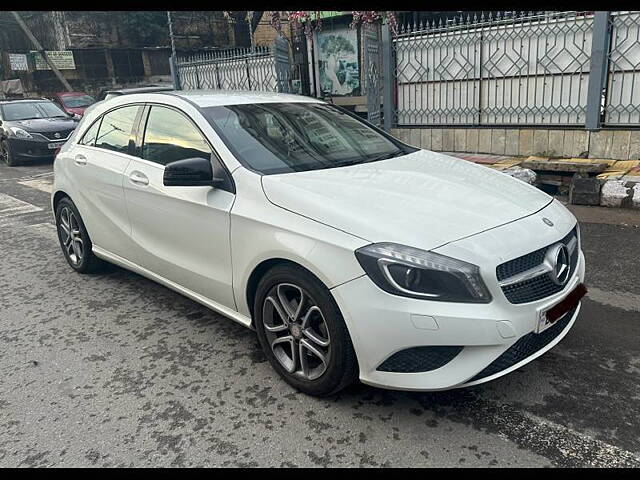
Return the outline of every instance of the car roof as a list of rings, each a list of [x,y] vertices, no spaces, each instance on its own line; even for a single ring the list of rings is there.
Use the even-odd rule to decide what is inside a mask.
[[[323,103],[316,98],[299,95],[270,92],[249,91],[235,90],[177,90],[170,93],[170,95],[181,97],[194,103],[200,107],[220,106],[241,104],[262,103],[292,103],[296,102],[315,103]]]
[[[17,98],[15,99],[0,99],[0,104],[6,104],[13,103],[26,102],[41,101],[45,101],[50,102],[52,101],[46,98]]]
[[[150,86],[148,87],[138,87],[132,88],[114,89],[108,90],[103,93],[107,94],[124,94],[143,93],[148,92],[171,91],[175,88],[171,86]]]
[[[63,92],[55,92],[54,95],[61,96],[75,96],[88,95],[87,93],[78,91],[74,91],[68,92],[70,91],[65,91]]]

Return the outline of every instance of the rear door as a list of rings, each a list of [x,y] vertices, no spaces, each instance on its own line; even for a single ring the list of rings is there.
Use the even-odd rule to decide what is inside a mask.
[[[142,113],[143,105],[127,105],[111,110],[100,117],[89,127],[72,152],[72,177],[79,184],[78,195],[74,200],[78,207],[92,240],[95,245],[115,254],[128,259],[132,247],[131,238],[131,226],[126,209],[123,186],[125,169],[133,158],[132,154],[135,147],[136,124]]]
[[[125,172],[124,187],[127,206],[132,225],[132,235],[135,245],[135,262],[147,269],[198,294],[230,308],[236,309],[232,288],[230,233],[230,211],[235,199],[235,193],[207,186],[167,187],[162,183],[165,165],[173,161],[195,157],[210,158],[215,153],[202,132],[188,116],[174,107],[154,104],[146,108],[140,131],[138,156],[129,163]]]

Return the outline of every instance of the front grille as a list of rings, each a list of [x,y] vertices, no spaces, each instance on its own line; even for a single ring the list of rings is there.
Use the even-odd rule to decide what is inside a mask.
[[[532,332],[522,337],[507,350],[468,382],[473,382],[500,372],[510,367],[534,354],[546,346],[552,341],[566,328],[577,309],[579,305],[576,305],[552,326],[538,334]]]
[[[514,284],[502,287],[502,289],[507,299],[514,304],[520,304],[539,300],[559,292],[563,290],[565,286],[554,283],[546,273],[537,277]],[[542,264],[548,248],[559,242],[553,244],[499,265],[496,269],[496,274],[499,282],[503,280],[528,270]],[[570,275],[573,275],[576,267],[579,255],[579,246],[576,242],[576,246],[570,258]],[[560,242],[566,245],[575,237],[577,237],[577,227],[574,227]]]
[[[419,347],[414,347],[399,351],[388,358],[376,369],[380,371],[400,373],[413,373],[424,372],[434,370],[443,366],[450,362],[464,348],[461,346],[423,346]]]
[[[41,134],[47,138],[53,141],[61,141],[67,138],[73,130],[74,129],[69,129],[71,130],[63,130],[56,132],[42,132]],[[58,137],[54,136],[57,132],[60,136]]]

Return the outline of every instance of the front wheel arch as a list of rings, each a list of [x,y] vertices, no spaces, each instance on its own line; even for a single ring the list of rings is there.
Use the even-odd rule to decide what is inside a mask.
[[[321,279],[310,270],[299,263],[285,258],[272,258],[263,261],[256,265],[251,273],[247,282],[246,291],[246,299],[252,321],[251,322],[252,327],[255,327],[254,322],[254,302],[258,284],[265,274],[274,267],[280,265],[290,265],[298,267],[306,271],[317,279],[320,283],[324,284]]]

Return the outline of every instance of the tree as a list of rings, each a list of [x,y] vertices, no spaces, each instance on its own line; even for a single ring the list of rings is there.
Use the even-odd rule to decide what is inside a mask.
[[[165,11],[128,11],[122,12],[121,21],[121,27],[122,33],[136,45],[145,46],[163,45],[168,43],[167,17]]]

